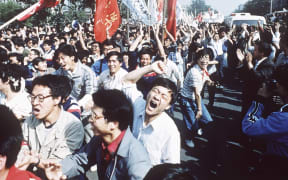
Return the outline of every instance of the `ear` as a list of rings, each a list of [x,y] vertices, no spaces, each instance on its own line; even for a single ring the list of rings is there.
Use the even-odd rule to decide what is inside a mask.
[[[117,121],[112,121],[108,122],[108,129],[110,130],[114,130],[119,128],[119,122]]]
[[[6,165],[7,157],[5,156],[0,155],[0,170],[2,170],[6,168],[5,165]]]
[[[54,104],[55,105],[59,105],[61,102],[61,97],[60,96],[58,97],[53,98]]]

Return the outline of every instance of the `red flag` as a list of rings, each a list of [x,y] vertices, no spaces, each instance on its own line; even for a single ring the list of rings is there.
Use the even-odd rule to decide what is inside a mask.
[[[163,7],[164,5],[164,0],[158,0],[158,5],[157,10],[158,8],[158,14],[157,18],[158,22],[160,22],[162,18]]]
[[[28,8],[18,15],[17,16],[17,20],[19,21],[23,21],[27,19],[34,14],[44,8],[49,7],[53,7],[59,4],[61,0],[40,0],[40,1]]]
[[[168,17],[166,25],[167,30],[173,35],[176,40],[176,4],[177,0],[169,0],[168,3],[167,15]]]
[[[96,0],[96,10],[94,18],[94,26],[95,40],[101,42],[105,41],[107,36],[106,31],[107,27],[111,27],[109,30],[109,35],[112,36],[117,30],[121,22],[120,12],[118,7],[117,0]]]

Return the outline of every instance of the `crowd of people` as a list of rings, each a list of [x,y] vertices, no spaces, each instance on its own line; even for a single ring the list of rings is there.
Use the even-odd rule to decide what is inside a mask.
[[[216,90],[225,87],[227,78],[239,77],[243,83],[242,96],[241,126],[243,133],[250,137],[259,137],[264,139],[267,145],[267,149],[263,156],[261,167],[257,168],[254,175],[259,176],[267,175],[286,176],[285,168],[288,163],[288,122],[286,122],[288,115],[288,35],[287,28],[277,21],[271,26],[250,26],[244,23],[239,27],[234,26],[230,28],[222,24],[201,23],[197,27],[184,24],[177,26],[176,38],[163,26],[158,25],[151,27],[140,24],[129,28],[125,25],[121,26],[114,35],[110,35],[107,28],[107,40],[101,43],[94,40],[93,25],[85,23],[73,28],[68,24],[62,29],[46,26],[7,28],[0,31],[0,107],[1,114],[0,161],[0,179],[25,178],[29,177],[45,179],[85,178],[88,170],[97,167],[99,179],[156,179],[166,171],[176,174],[173,179],[183,176],[187,179],[195,179],[198,173],[180,165],[181,137],[188,148],[195,148],[194,137],[201,132],[202,128],[214,121],[208,110],[213,108]],[[185,132],[180,132],[173,119],[175,102],[179,103],[186,130]],[[207,87],[210,101],[206,106],[203,101],[203,93]]]

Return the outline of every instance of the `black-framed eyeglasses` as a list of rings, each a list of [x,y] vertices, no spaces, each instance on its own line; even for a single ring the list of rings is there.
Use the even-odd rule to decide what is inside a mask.
[[[90,117],[93,122],[98,121],[96,120],[104,118],[105,120],[105,117],[103,116],[97,116],[97,114],[96,113],[92,111],[92,113]]]
[[[34,95],[29,95],[28,98],[29,98],[31,102],[33,102],[37,99],[39,100],[37,101],[42,103],[46,98],[51,97],[53,96],[51,94],[46,96],[41,95],[33,96]]]

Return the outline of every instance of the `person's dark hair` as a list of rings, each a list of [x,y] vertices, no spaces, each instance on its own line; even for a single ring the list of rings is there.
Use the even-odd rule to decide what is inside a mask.
[[[13,52],[8,55],[8,59],[10,59],[12,57],[16,57],[17,61],[21,63],[22,66],[24,62],[24,56],[22,54]]]
[[[0,65],[0,78],[1,78],[3,82],[5,82],[9,81],[9,83],[10,87],[13,92],[19,92],[21,88],[21,77],[23,77],[23,68],[22,70],[21,66],[14,64],[4,64]]]
[[[131,101],[122,91],[116,90],[107,90],[101,89],[92,95],[93,97],[94,105],[98,106],[102,108],[103,108],[103,114],[105,118],[106,118],[108,122],[114,121],[119,122],[119,130],[123,130],[127,129],[128,125],[133,122],[133,109]]]
[[[272,77],[280,84],[285,87],[288,92],[288,64],[282,64],[284,65],[279,65],[274,72]]]
[[[3,105],[0,105],[0,115],[1,113],[0,122],[0,155],[8,157],[5,166],[7,168],[11,168],[15,163],[17,159],[17,156],[20,150],[22,141],[23,139],[22,131],[19,120],[16,117],[12,111],[7,107]]]
[[[207,56],[205,55],[209,55],[210,58],[210,53],[206,48],[204,49],[203,49],[197,52],[195,56],[195,60],[197,61],[202,57]]]
[[[53,40],[45,40],[43,43],[43,45],[46,44],[52,47],[53,43]]]
[[[154,179],[161,180],[194,180],[198,179],[198,178],[194,176],[189,168],[184,166],[180,164],[168,164],[164,163],[166,164],[160,164],[155,166],[151,168],[144,178],[144,180],[156,180]]]
[[[152,84],[152,88],[156,86],[161,86],[166,88],[170,90],[171,90],[172,94],[171,92],[171,99],[170,103],[171,105],[174,104],[177,98],[177,87],[174,82],[173,82],[170,80],[166,78],[159,77],[155,79]]]
[[[37,57],[33,59],[32,62],[33,67],[35,68],[35,66],[37,66],[40,62],[47,61],[43,58],[41,57]]]
[[[107,60],[109,60],[111,56],[117,56],[117,59],[120,63],[123,62],[123,58],[121,54],[122,53],[120,53],[116,51],[112,51],[108,53],[107,56]]]
[[[143,48],[139,54],[140,59],[142,56],[142,55],[147,54],[150,56],[150,60],[152,57],[152,53],[150,49],[148,48],[144,48],[144,50]]]
[[[56,51],[54,56],[56,55],[57,58],[59,54],[62,53],[65,55],[72,57],[72,56],[76,57],[74,58],[74,62],[77,62],[78,61],[78,57],[74,47],[70,45],[62,45],[64,46],[60,46]]]
[[[41,54],[39,50],[37,49],[32,49],[29,51],[32,51],[38,56],[42,55]]]
[[[260,41],[256,41],[255,45],[259,46],[258,47],[258,51],[265,54],[263,55],[266,57],[268,57],[269,56],[272,50],[270,46],[271,45],[265,42]]]
[[[48,74],[48,75],[39,76],[32,81],[32,90],[37,85],[45,86],[49,88],[52,96],[54,98],[61,97],[61,102],[63,102],[63,99],[67,99],[65,98],[68,97],[68,93],[70,95],[72,88],[73,85],[72,80],[65,76]],[[61,104],[61,103],[59,104],[60,106]]]
[[[8,59],[8,54],[7,50],[1,47],[0,48],[0,64],[7,63]]]
[[[109,46],[112,45],[113,47],[114,48],[115,48],[115,44],[113,40],[106,40],[102,43],[103,45],[102,47],[106,46],[104,45]]]

